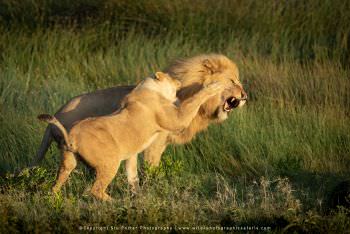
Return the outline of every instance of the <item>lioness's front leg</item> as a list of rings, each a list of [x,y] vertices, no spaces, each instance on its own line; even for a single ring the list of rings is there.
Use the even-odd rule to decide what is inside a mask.
[[[139,186],[138,181],[139,183],[139,180],[137,170],[137,154],[136,154],[127,159],[126,162],[126,167],[127,177],[131,192],[133,193],[131,194],[136,194],[138,190]]]
[[[205,87],[197,93],[191,97],[181,103],[179,107],[172,106],[164,107],[164,111],[157,113],[157,117],[158,123],[161,127],[167,130],[172,132],[181,131],[188,127],[197,114],[201,105],[207,101],[210,98],[214,96],[218,93],[221,92],[224,87],[220,82],[212,82]]]
[[[157,117],[159,121],[161,126],[172,131],[180,130],[188,127],[188,126],[196,115],[200,107],[206,100],[214,95],[218,92],[223,88],[221,84],[216,82],[210,84],[192,97],[181,103],[179,108],[172,107],[166,110]],[[144,152],[144,159],[152,166],[159,166],[160,159],[162,154],[166,148],[168,144],[168,134],[170,134],[166,132],[160,134],[156,139]]]
[[[144,159],[152,166],[159,166],[160,161],[162,153],[163,153],[166,148],[167,144],[167,141],[168,133],[160,133],[156,139],[154,141],[144,152]]]

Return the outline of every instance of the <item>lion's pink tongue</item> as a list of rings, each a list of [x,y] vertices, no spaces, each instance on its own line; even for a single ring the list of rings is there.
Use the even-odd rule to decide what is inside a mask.
[[[225,102],[224,107],[224,111],[228,112],[231,111],[231,108],[229,104],[227,103],[229,102]]]

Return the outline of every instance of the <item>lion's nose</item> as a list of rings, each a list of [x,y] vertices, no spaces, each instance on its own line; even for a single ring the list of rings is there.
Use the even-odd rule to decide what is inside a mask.
[[[248,97],[246,92],[242,90],[241,95],[241,100],[247,100]]]

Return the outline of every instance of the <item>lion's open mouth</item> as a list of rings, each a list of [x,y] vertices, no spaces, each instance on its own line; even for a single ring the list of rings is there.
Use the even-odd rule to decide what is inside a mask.
[[[238,107],[239,103],[240,105],[240,100],[242,100],[237,98],[231,97],[227,99],[226,100],[224,104],[223,108],[225,112],[229,112],[233,109],[237,107]]]

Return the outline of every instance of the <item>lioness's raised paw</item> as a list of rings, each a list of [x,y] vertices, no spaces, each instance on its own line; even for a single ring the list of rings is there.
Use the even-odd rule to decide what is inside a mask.
[[[207,90],[206,91],[212,94],[216,94],[220,92],[224,89],[224,85],[220,82],[219,81],[216,81],[209,83],[203,87]]]

